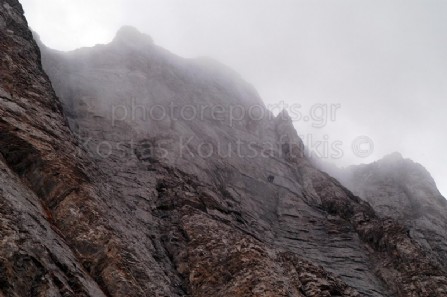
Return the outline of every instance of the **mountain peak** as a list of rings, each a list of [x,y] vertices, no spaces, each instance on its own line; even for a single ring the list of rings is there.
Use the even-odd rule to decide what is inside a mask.
[[[397,152],[393,152],[393,153],[387,155],[382,158],[383,161],[400,161],[404,159],[401,153]]]
[[[276,119],[279,121],[288,122],[292,123],[293,121],[291,117],[286,109],[284,109],[277,115]]]
[[[144,33],[143,33],[136,28],[132,26],[123,26],[118,30],[114,39],[114,42],[124,43],[129,45],[146,44],[153,44],[153,39],[148,35]]]

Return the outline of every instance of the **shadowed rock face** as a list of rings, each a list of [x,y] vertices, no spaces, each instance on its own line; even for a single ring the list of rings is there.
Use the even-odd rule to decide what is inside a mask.
[[[336,180],[316,169],[303,154],[304,148],[286,112],[275,117],[268,112],[254,89],[231,70],[209,59],[186,60],[173,55],[155,45],[149,37],[132,28],[123,28],[110,44],[63,53],[50,50],[41,44],[43,66],[52,83],[42,69],[39,50],[27,26],[20,3],[0,0],[0,116],[0,171],[1,189],[0,296],[445,296],[447,291],[446,273],[430,251],[410,237],[406,229],[393,219],[379,217],[370,205],[353,195]]]

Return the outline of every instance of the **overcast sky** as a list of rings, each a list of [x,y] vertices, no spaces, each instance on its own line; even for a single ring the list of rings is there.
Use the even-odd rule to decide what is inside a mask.
[[[396,0],[392,1],[324,0],[148,0],[22,0],[30,26],[39,33],[43,42],[54,49],[70,50],[80,47],[109,42],[121,25],[131,25],[152,36],[156,43],[181,56],[188,57],[209,56],[233,68],[257,88],[268,106],[283,102],[288,105],[300,104],[303,119],[294,124],[307,145],[316,148],[318,141],[325,141],[330,145],[342,141],[343,157],[332,160],[340,166],[371,162],[395,151],[424,165],[434,177],[442,193],[447,196],[447,140],[446,135],[447,119],[444,115],[447,105],[447,0]],[[304,120],[310,109],[317,103],[342,106],[337,110],[335,121],[329,120],[325,127],[315,128],[316,120]],[[374,142],[374,152],[362,157],[353,153],[352,142],[357,143],[362,153],[373,146],[357,141],[359,136],[366,136]]]

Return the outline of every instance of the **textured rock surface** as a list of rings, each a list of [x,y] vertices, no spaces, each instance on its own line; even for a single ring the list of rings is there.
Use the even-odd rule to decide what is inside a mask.
[[[446,269],[447,265],[447,201],[439,192],[433,179],[424,167],[408,159],[404,159],[400,154],[394,153],[372,164],[348,167],[344,170],[334,173],[343,183],[356,194],[370,203],[380,216],[394,218],[408,228],[410,236],[431,253]]]
[[[447,292],[446,272],[431,251],[410,237],[405,228],[393,219],[379,217],[370,205],[353,195],[336,180],[316,169],[303,155],[303,146],[286,112],[274,117],[266,110],[256,91],[229,69],[209,59],[190,60],[179,58],[156,46],[151,38],[130,27],[121,29],[112,43],[65,53],[56,52],[41,46],[43,64],[62,103],[63,110],[48,78],[42,69],[39,50],[32,38],[18,1],[0,0],[0,48],[1,52],[0,115],[0,171],[1,191],[0,296],[377,296],[445,296]]]
[[[60,105],[47,76],[42,70],[39,50],[29,30],[20,5],[17,1],[0,1],[0,11],[4,26],[0,29],[1,72],[0,97],[0,151],[2,155],[2,216],[2,245],[1,272],[2,282],[1,291],[7,296],[100,296],[113,294],[119,296],[143,296],[142,291],[157,290],[170,293],[165,278],[152,269],[155,261],[149,256],[139,261],[146,271],[140,274],[138,265],[129,266],[135,253],[151,253],[143,248],[136,248],[132,243],[142,239],[126,230],[120,230],[122,224],[119,214],[107,211],[114,197],[107,186],[108,181],[101,179],[101,173],[93,164],[72,135],[62,114]],[[134,278],[139,275],[139,284]]]

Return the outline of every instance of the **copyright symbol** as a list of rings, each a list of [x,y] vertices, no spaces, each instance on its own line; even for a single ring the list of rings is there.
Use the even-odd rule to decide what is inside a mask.
[[[366,158],[370,156],[373,153],[374,149],[374,143],[372,139],[367,136],[358,136],[352,143],[352,150],[354,154],[358,157],[362,158]]]

